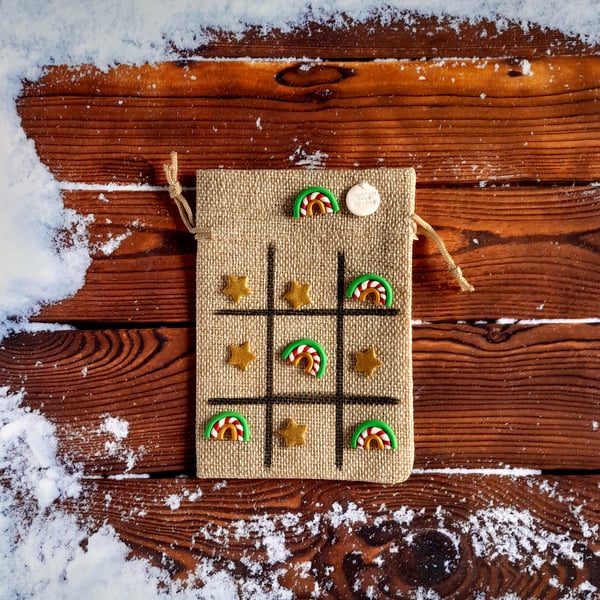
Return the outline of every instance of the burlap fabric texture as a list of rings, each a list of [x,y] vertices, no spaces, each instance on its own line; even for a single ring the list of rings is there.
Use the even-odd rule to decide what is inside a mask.
[[[411,169],[376,169],[372,170],[282,171],[198,170],[197,174],[196,238],[197,242],[197,389],[196,433],[198,477],[216,478],[316,478],[398,483],[409,477],[414,459],[411,350],[411,263],[414,220],[415,172]],[[323,186],[339,200],[339,212],[295,219],[292,214],[296,196],[310,186]],[[391,307],[346,297],[348,287],[359,275],[374,274],[385,279],[394,291]],[[285,349],[296,340],[316,341],[327,358],[321,378],[307,373],[302,362],[295,365],[281,357]],[[347,211],[344,201],[348,189],[364,180],[377,189],[381,197],[381,207],[371,216],[359,217]],[[308,290],[310,302],[294,308],[286,296],[294,282]],[[395,437],[396,445],[382,444],[377,429],[367,429],[372,420],[385,424]],[[378,363],[372,370],[357,370],[360,354],[375,356]],[[231,282],[245,286],[243,294],[229,294]],[[241,363],[234,357],[238,347],[245,358]],[[291,427],[296,438],[283,435]],[[221,427],[223,440],[214,434]]]

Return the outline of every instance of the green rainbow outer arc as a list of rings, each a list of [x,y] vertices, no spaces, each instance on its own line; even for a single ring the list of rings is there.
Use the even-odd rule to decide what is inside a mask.
[[[339,205],[335,196],[328,190],[320,186],[314,186],[305,189],[296,197],[293,210],[293,218],[300,218],[300,210],[303,199],[310,194],[315,192],[319,192],[325,195],[330,201],[334,212],[339,212]]]
[[[287,345],[282,353],[281,357],[283,360],[287,360],[292,351],[300,345],[307,345],[313,347],[319,355],[321,361],[319,370],[316,375],[317,378],[322,378],[324,374],[327,364],[327,356],[322,346],[313,340],[308,338],[301,338]]]
[[[248,442],[250,439],[250,431],[248,423],[245,417],[239,413],[232,411],[225,411],[220,413],[212,418],[210,420],[205,428],[204,433],[204,438],[210,438],[210,433],[215,424],[220,420],[224,418],[231,417],[238,419],[241,423],[243,427],[244,432],[243,441]]]
[[[393,291],[390,283],[384,277],[371,273],[367,273],[355,278],[349,285],[346,291],[346,297],[351,298],[357,287],[365,281],[370,280],[376,281],[382,285],[386,291],[386,300],[385,307],[391,307],[393,300]]]
[[[351,441],[351,448],[356,449],[359,436],[360,436],[365,429],[372,427],[377,427],[383,430],[388,435],[392,449],[397,449],[398,445],[396,436],[391,427],[382,421],[374,419],[376,420],[369,420],[362,423],[355,429]]]

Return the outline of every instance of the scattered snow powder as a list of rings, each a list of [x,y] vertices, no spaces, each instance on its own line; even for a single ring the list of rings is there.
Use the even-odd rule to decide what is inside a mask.
[[[103,419],[104,419],[99,429],[102,432],[112,434],[116,439],[121,440],[127,438],[129,431],[129,423],[125,420],[107,415],[102,415]]]
[[[476,555],[492,561],[505,556],[512,564],[526,560],[531,564],[528,568],[530,574],[542,567],[550,555],[555,557],[553,564],[558,558],[572,562],[580,569],[583,565],[583,557],[581,550],[577,550],[577,539],[566,533],[553,533],[544,530],[542,523],[527,510],[519,510],[515,508],[498,506],[492,508],[480,510],[469,516],[468,523],[463,528],[463,532],[471,535],[471,542]]]
[[[530,76],[533,75],[531,64],[530,60],[524,59],[523,59],[520,64],[522,74]]]
[[[309,154],[303,147],[297,147],[293,154],[289,156],[289,160],[297,166],[301,166],[307,169],[324,169],[326,165],[325,161],[329,156],[328,154],[320,150],[316,150],[315,152]]]
[[[13,503],[18,503],[18,493],[36,501],[40,508],[46,508],[59,498],[76,497],[80,492],[79,475],[70,474],[58,463],[56,457],[57,445],[54,426],[39,413],[20,406],[24,397],[24,392],[12,394],[3,386],[0,390],[0,469],[11,482],[16,497],[10,499],[4,486],[0,486],[2,497],[2,512]]]
[[[96,243],[92,246],[92,250],[103,254],[107,256],[111,255],[122,243],[126,239],[132,235],[132,231],[128,230],[125,232],[115,236],[110,232],[109,232],[107,241]]]
[[[181,499],[178,495],[174,494],[168,496],[165,500],[165,504],[173,511],[177,510],[180,508],[181,504]]]
[[[137,453],[128,445],[123,441],[127,439],[129,432],[129,423],[121,418],[113,417],[109,415],[102,415],[103,420],[99,428],[93,433],[98,434],[106,434],[111,437],[104,442],[104,451],[106,455],[123,461],[126,465],[126,472],[131,471],[135,466],[139,455],[143,454],[145,450],[143,446],[138,447]]]
[[[326,518],[334,528],[340,527],[342,525],[353,525],[357,523],[367,523],[367,517],[363,509],[350,502],[345,510],[342,507],[339,503],[335,502],[332,506],[331,510],[326,514]]]

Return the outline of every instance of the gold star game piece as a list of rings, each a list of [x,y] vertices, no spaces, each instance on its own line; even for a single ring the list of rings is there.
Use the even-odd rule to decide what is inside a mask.
[[[248,286],[248,276],[240,276],[228,275],[228,284],[223,290],[224,294],[231,296],[234,302],[239,303],[242,297],[251,295],[252,293]]]
[[[293,419],[291,418],[287,420],[285,427],[281,428],[278,432],[285,440],[285,447],[288,448],[294,446],[306,445],[305,437],[308,426],[299,424]]]
[[[289,283],[289,289],[283,297],[286,300],[290,303],[295,311],[304,305],[309,305],[313,303],[309,295],[310,288],[310,284],[301,284],[294,280]]]
[[[250,363],[256,359],[256,355],[250,351],[249,342],[247,341],[238,346],[236,345],[229,345],[230,356],[227,365],[236,366],[244,372],[246,372]]]
[[[374,347],[370,347],[369,349],[363,352],[355,352],[356,360],[355,371],[365,374],[371,378],[375,370],[383,364],[376,356]]]

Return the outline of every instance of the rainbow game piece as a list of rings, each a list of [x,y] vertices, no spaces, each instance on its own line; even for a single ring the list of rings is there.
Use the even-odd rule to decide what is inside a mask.
[[[378,420],[370,420],[364,422],[356,428],[351,441],[351,447],[354,449],[360,449],[369,450],[376,449],[381,450],[397,448],[397,439],[392,429],[385,422]]]
[[[303,338],[293,342],[286,347],[282,354],[282,358],[288,362],[296,366],[301,366],[304,361],[306,361],[305,372],[322,379],[327,363],[327,359],[325,351],[316,341],[305,338]]]
[[[205,429],[204,437],[208,439],[215,440],[246,441],[250,441],[250,432],[248,424],[244,416],[239,413],[232,411],[225,411],[214,416],[208,423]]]
[[[353,280],[348,287],[346,293],[346,298],[353,298],[365,302],[369,300],[376,305],[380,304],[387,307],[391,307],[393,300],[393,291],[389,282],[381,276],[369,273],[360,276]]]
[[[334,195],[329,191],[322,187],[315,186],[303,190],[296,198],[293,210],[293,216],[296,218],[310,217],[315,214],[315,210],[320,214],[324,214],[335,213],[339,211],[339,205]]]

